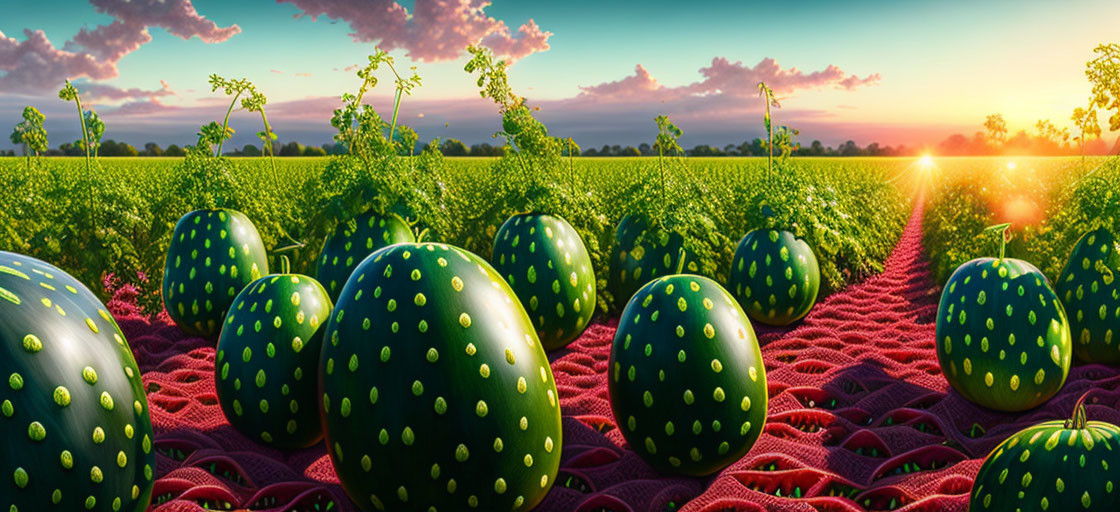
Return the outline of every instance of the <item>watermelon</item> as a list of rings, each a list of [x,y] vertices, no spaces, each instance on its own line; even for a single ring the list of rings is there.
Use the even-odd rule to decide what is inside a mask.
[[[223,413],[232,426],[248,437],[282,449],[305,448],[318,442],[322,436],[317,406],[318,388],[317,370],[325,325],[330,315],[332,303],[325,289],[315,280],[306,276],[288,273],[286,267],[281,273],[263,277],[250,284],[235,299],[218,342],[215,375],[217,393]]]
[[[0,509],[15,512],[33,512],[49,510],[145,511],[151,499],[154,474],[153,432],[140,372],[132,353],[115,320],[90,290],[60,269],[30,257],[0,251],[0,346],[5,347],[0,360],[0,433],[5,439],[0,465],[4,481],[0,486]]]
[[[561,455],[561,417],[556,387],[547,358],[529,317],[504,279],[480,257],[456,247],[430,243],[402,243],[383,248],[364,260],[347,282],[327,326],[320,364],[322,422],[332,463],[348,496],[365,509],[400,511],[458,510],[529,510],[541,501],[555,481]]]
[[[1120,444],[1120,427],[1105,422],[1087,421],[1083,398],[1076,404],[1071,420],[1045,422],[1025,429],[1013,435],[999,445],[987,456],[973,484],[969,510],[974,512],[1065,511],[1103,512],[1120,510],[1120,489],[1115,488],[1120,481],[1120,452],[1114,448]]]
[[[219,334],[227,311],[238,293],[251,282],[268,273],[267,253],[258,231],[250,220],[240,212],[228,209],[206,209],[191,212],[182,217],[176,225],[166,257],[162,293],[165,307],[172,320],[187,334],[211,338]]]
[[[678,266],[692,274],[698,272],[698,263],[692,254],[687,251],[682,252],[684,245],[684,237],[678,233],[661,230],[650,231],[650,219],[642,215],[626,215],[620,223],[616,231],[610,258],[609,290],[617,304],[624,305],[638,289],[655,278],[676,273]],[[681,262],[682,256],[685,261],[682,267]]]
[[[1056,284],[1056,290],[1069,316],[1074,355],[1080,360],[1087,362],[1111,364],[1120,363],[1120,281],[1120,250],[1108,229],[1101,228],[1083,235],[1072,252]]]
[[[768,402],[765,369],[758,342],[749,318],[726,290],[708,278],[691,275],[670,275],[653,280],[638,291],[626,306],[614,338],[609,361],[608,391],[614,417],[628,443],[646,462],[661,472],[694,476],[710,475],[739,459],[754,445],[764,427]]]
[[[316,265],[316,278],[327,290],[332,301],[337,301],[343,287],[353,271],[361,261],[377,250],[395,243],[416,241],[415,236],[408,223],[396,214],[380,215],[371,209],[350,221],[338,224],[333,234],[327,238]]]
[[[495,270],[505,278],[534,322],[538,336],[547,351],[562,348],[575,339],[585,330],[594,312],[596,299],[595,276],[589,255],[578,233],[562,217],[537,213],[527,213],[513,216],[505,222],[497,233],[492,258]]]
[[[968,400],[988,408],[1005,411],[1020,411],[1033,408],[1047,401],[1061,389],[1068,375],[1072,353],[1069,324],[1063,307],[1043,274],[1028,262],[1010,258],[982,258],[967,262],[954,271],[944,289],[938,307],[936,327],[936,349],[942,372],[952,387]]]
[[[768,325],[785,326],[797,321],[806,316],[815,303],[820,287],[820,272],[818,262],[811,248],[805,241],[788,231],[772,229],[757,229],[750,232],[740,241],[733,259],[728,286],[751,319]]]

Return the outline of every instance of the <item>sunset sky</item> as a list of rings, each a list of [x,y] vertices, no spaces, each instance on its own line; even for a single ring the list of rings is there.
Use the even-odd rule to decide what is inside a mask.
[[[478,97],[473,78],[464,72],[463,46],[480,41],[514,60],[509,77],[516,92],[528,97],[553,135],[574,137],[583,147],[650,142],[656,133],[653,117],[667,112],[685,132],[682,145],[736,143],[761,135],[761,104],[755,84],[764,79],[783,100],[775,122],[801,129],[801,141],[931,145],[954,133],[975,133],[987,114],[1002,112],[1012,130],[1029,129],[1041,118],[1066,127],[1073,107],[1085,105],[1089,88],[1083,72],[1096,44],[1120,41],[1120,3],[1115,0],[875,1],[764,2],[570,1],[559,2],[436,0],[410,2],[333,0],[90,0],[0,0],[0,127],[7,135],[25,105],[35,105],[47,115],[52,148],[78,137],[76,114],[55,95],[65,78],[71,78],[108,124],[105,136],[140,146],[146,142],[190,144],[199,125],[222,117],[226,100],[207,86],[208,74],[250,78],[269,98],[269,114],[281,141],[295,140],[316,145],[331,141],[330,115],[342,93],[354,91],[360,85],[351,66],[364,62],[376,45],[391,49],[399,67],[417,66],[424,85],[402,104],[403,122],[416,128],[422,139],[456,137],[467,143],[489,142],[500,123],[494,105]],[[260,119],[242,111],[232,117],[236,145],[254,142]],[[371,99],[384,115],[391,115],[390,82],[386,77]],[[5,135],[0,148],[12,147]]]

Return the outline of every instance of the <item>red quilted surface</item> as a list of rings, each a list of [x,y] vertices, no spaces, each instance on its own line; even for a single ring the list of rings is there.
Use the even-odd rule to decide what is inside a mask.
[[[1090,418],[1119,423],[1120,370],[1096,365],[1074,367],[1062,393],[1039,409],[1015,415],[984,411],[951,392],[937,365],[933,337],[938,287],[930,280],[921,242],[921,201],[882,274],[831,296],[792,330],[759,329],[771,395],[768,425],[754,448],[742,459],[714,477],[703,479],[667,477],[657,474],[628,449],[613,420],[607,399],[606,368],[615,322],[594,325],[578,340],[552,359],[564,413],[564,458],[558,483],[538,511],[788,511],[831,512],[871,510],[965,511],[971,482],[987,452],[1012,432],[1033,423],[1067,416],[1077,398],[1088,389],[1099,388],[1089,408]],[[340,489],[322,444],[290,455],[267,448],[241,436],[226,423],[217,403],[213,381],[214,348],[204,340],[184,336],[164,315],[147,320],[135,309],[135,292],[126,286],[109,305],[131,343],[145,377],[156,435],[157,479],[152,509],[161,512],[246,509],[276,511],[355,510]]]

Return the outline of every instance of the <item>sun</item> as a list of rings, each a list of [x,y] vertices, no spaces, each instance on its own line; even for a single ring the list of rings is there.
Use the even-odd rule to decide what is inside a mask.
[[[923,167],[929,167],[933,165],[933,160],[930,155],[926,154],[919,159],[918,164]]]

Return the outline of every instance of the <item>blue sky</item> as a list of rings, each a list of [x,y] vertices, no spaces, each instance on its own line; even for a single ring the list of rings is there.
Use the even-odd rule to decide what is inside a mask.
[[[511,85],[541,107],[541,117],[557,135],[572,135],[585,147],[605,144],[637,144],[653,137],[652,116],[663,111],[677,117],[686,134],[684,144],[737,142],[759,135],[761,102],[745,93],[754,83],[732,92],[706,82],[700,71],[722,56],[745,78],[757,77],[762,59],[774,59],[781,74],[799,70],[807,75],[835,66],[841,71],[832,79],[797,79],[780,93],[785,101],[776,119],[802,129],[804,140],[819,139],[831,145],[848,140],[916,145],[934,143],[954,132],[972,133],[989,113],[1003,112],[1013,130],[1028,128],[1045,117],[1064,127],[1072,108],[1083,104],[1089,90],[1082,71],[1096,44],[1119,41],[1120,2],[1101,0],[1072,1],[800,2],[795,6],[753,2],[520,2],[498,0],[480,15],[505,24],[516,41],[519,28],[531,20],[550,34],[547,50],[530,52],[510,68]],[[220,42],[204,43],[197,36],[186,41],[151,22],[157,17],[123,11],[119,0],[21,2],[0,0],[0,30],[12,46],[25,42],[24,29],[39,30],[59,50],[84,27],[91,30],[118,20],[148,24],[151,39],[115,62],[117,77],[76,82],[159,91],[163,80],[173,95],[92,101],[109,124],[106,136],[139,145],[146,141],[190,143],[198,125],[223,113],[205,81],[210,73],[249,78],[266,93],[277,110],[276,129],[281,138],[319,144],[330,140],[330,100],[357,86],[357,79],[343,68],[363,61],[379,41],[357,42],[349,35],[357,24],[378,35],[383,21],[293,17],[321,5],[343,5],[329,0],[262,1],[172,0],[168,3],[189,5],[218,28],[239,27],[241,31]],[[425,85],[405,103],[405,118],[424,138],[455,136],[469,143],[489,141],[498,117],[476,94],[472,78],[462,71],[463,57],[416,62]],[[0,125],[16,123],[23,105],[32,103],[48,114],[53,146],[77,134],[60,117],[66,106],[45,86],[17,88],[0,46],[0,90]],[[583,88],[631,78],[607,96],[591,97]],[[143,116],[113,112],[123,102],[154,102]],[[840,77],[879,78],[854,87],[840,86]],[[247,125],[235,143],[249,143],[258,126]],[[374,93],[374,105],[388,109],[386,88]],[[408,63],[409,48],[393,50],[399,65]],[[235,126],[254,120],[243,112],[235,117]],[[414,13],[415,2],[400,2],[402,7]],[[412,43],[423,45],[423,32]],[[447,7],[434,0],[426,6]]]

